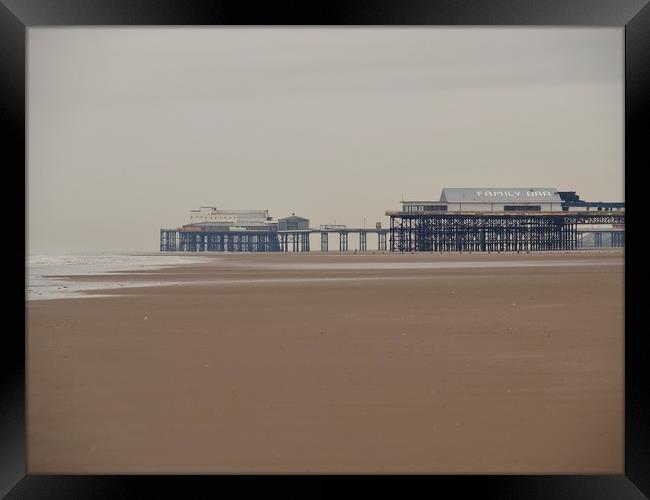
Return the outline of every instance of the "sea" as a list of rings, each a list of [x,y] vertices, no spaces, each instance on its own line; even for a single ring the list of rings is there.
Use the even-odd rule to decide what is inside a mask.
[[[127,275],[123,275],[123,279],[102,280],[101,276],[120,275],[122,271],[133,271],[158,269],[170,266],[176,266],[206,261],[205,257],[186,255],[158,255],[131,253],[95,253],[93,254],[34,254],[26,257],[26,269],[25,294],[26,300],[43,300],[65,298],[92,297],[105,296],[98,294],[88,295],[83,292],[98,290],[108,290],[129,287],[136,287],[170,285],[170,281],[160,282],[153,281],[141,282],[130,281]],[[75,276],[88,276],[97,274],[97,279],[90,282],[75,280]]]

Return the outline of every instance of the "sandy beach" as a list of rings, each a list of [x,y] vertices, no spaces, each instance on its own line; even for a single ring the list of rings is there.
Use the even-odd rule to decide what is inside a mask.
[[[130,281],[175,283],[171,285],[110,290],[111,296],[27,301],[27,412],[29,473],[233,473],[237,472],[414,473],[622,473],[624,456],[624,263],[622,251],[513,254],[219,254],[200,264],[127,273]]]

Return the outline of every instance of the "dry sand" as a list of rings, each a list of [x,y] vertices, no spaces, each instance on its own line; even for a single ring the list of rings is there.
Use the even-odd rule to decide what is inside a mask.
[[[539,254],[353,255],[219,255],[213,263],[130,274],[130,279],[201,282],[179,286],[123,289],[116,296],[29,302],[27,306],[28,392],[28,469],[30,473],[173,473],[266,472],[489,473],[623,473],[624,331],[623,256],[621,252]],[[448,268],[388,269],[309,269],[303,264],[445,262]],[[454,267],[454,262],[544,262],[544,267]]]

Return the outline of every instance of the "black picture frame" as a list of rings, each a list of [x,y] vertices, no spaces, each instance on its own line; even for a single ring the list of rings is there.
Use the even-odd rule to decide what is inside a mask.
[[[26,192],[26,29],[36,26],[113,25],[301,25],[305,26],[362,25],[418,25],[625,26],[625,195],[627,222],[625,243],[625,475],[583,476],[562,475],[552,476],[409,476],[409,482],[434,494],[441,489],[453,489],[455,497],[467,493],[490,498],[562,498],[617,499],[650,497],[650,389],[647,378],[650,343],[640,315],[643,297],[640,229],[641,175],[648,164],[645,146],[650,136],[648,109],[650,89],[650,7],[647,0],[401,0],[366,0],[346,3],[338,1],[289,3],[179,0],[0,0],[0,122],[2,126],[2,153],[4,170],[13,174],[13,182],[4,177],[4,198],[10,206],[3,224],[11,285],[4,309],[18,318],[24,277],[18,277],[25,269],[25,223],[15,214],[25,210]],[[45,476],[26,474],[25,409],[25,315],[3,332],[0,397],[0,494],[12,498],[108,498],[147,497],[157,490],[189,497],[188,491],[199,487],[216,494],[214,487],[237,486],[239,494],[246,492],[242,476]],[[380,487],[384,493],[403,493],[404,476],[362,478],[364,483]],[[352,477],[311,477],[320,491],[338,492]],[[260,478],[266,489],[279,487],[277,475]]]

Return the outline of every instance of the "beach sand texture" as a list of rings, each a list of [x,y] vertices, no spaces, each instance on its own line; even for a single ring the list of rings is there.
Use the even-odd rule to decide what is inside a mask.
[[[27,302],[27,408],[29,473],[232,473],[237,472],[456,473],[622,473],[624,456],[624,269],[622,252],[572,253],[535,254],[353,255],[232,254],[215,256],[213,262],[128,274],[131,280],[188,282],[182,285],[111,290],[113,296]],[[487,267],[473,267],[472,262],[488,263]]]

